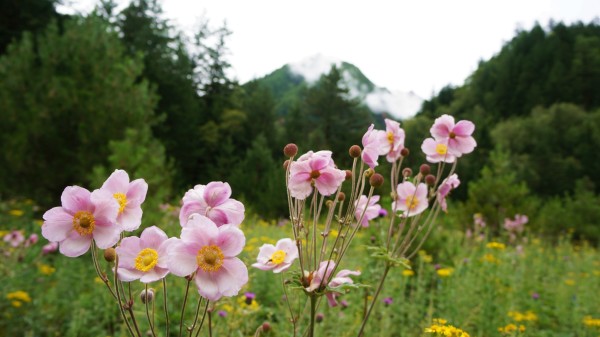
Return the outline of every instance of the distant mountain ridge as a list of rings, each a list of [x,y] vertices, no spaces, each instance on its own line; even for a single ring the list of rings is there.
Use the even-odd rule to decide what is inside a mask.
[[[350,63],[318,54],[296,62],[287,64],[267,75],[257,80],[270,89],[278,104],[278,114],[287,114],[293,101],[298,95],[300,89],[304,86],[309,86],[318,81],[322,74],[327,74],[330,70],[332,65],[336,65],[342,76],[344,87],[349,90],[349,97],[358,99],[375,114],[383,114],[400,120],[412,117],[419,111],[423,102],[422,98],[411,92],[391,91],[386,88],[378,86],[362,73],[361,69]]]

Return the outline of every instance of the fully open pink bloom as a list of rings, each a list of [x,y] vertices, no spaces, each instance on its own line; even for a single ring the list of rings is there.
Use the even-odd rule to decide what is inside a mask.
[[[369,227],[369,220],[371,220],[378,217],[381,207],[377,202],[379,201],[380,197],[377,195],[372,196],[369,201],[366,195],[361,195],[359,199],[356,202],[355,218],[358,222],[364,210],[365,213],[360,224],[364,227]]]
[[[477,144],[473,137],[471,136],[475,129],[475,126],[472,122],[464,120],[455,124],[454,117],[444,114],[436,119],[430,131],[433,137],[438,141],[447,141],[448,152],[457,157],[459,157],[463,154],[467,154],[473,151]]]
[[[104,249],[114,246],[118,242],[121,229],[116,223],[119,205],[108,191],[100,189],[91,193],[86,189],[76,186],[68,186],[63,192],[61,198],[62,207],[55,207],[47,211],[43,216],[42,235],[51,242],[59,242],[59,249],[62,254],[71,257],[77,257],[87,252],[93,239],[99,248]]]
[[[331,289],[326,294],[329,306],[333,307],[337,306],[338,302],[337,301],[337,297],[342,293],[334,290],[334,289],[341,286],[345,284],[352,284],[354,283],[350,276],[351,275],[358,275],[362,274],[358,271],[353,271],[345,269],[340,271],[339,271],[337,275],[333,278],[331,280],[327,286]]]
[[[440,162],[453,163],[455,160],[455,156],[451,154],[448,150],[447,140],[436,140],[432,138],[428,138],[423,141],[421,147],[422,151],[426,154],[426,159],[431,163],[436,163]]]
[[[104,183],[101,188],[109,192],[119,204],[119,210],[117,218],[117,224],[125,231],[132,231],[138,229],[141,224],[142,214],[141,204],[145,201],[148,186],[144,179],[137,179],[131,182],[126,171],[122,170],[115,170]]]
[[[437,198],[441,208],[445,213],[447,210],[446,196],[450,193],[450,191],[456,188],[460,185],[460,181],[458,178],[457,174],[452,174],[452,175],[443,180],[438,189]]]
[[[387,139],[387,135],[385,131],[378,130],[374,130],[374,126],[375,125],[371,124],[366,133],[363,135],[362,140],[363,149],[361,153],[361,157],[364,163],[368,165],[372,169],[378,165],[377,161],[379,156],[387,154],[389,151],[389,143]]]
[[[248,270],[242,261],[236,257],[242,250],[245,244],[245,236],[239,228],[233,225],[227,225],[217,226],[210,218],[194,213],[182,230],[180,239],[175,239],[168,250],[168,267],[172,274],[183,277],[195,273],[195,282],[201,295],[211,301],[215,301],[224,296],[235,296],[248,281]]]
[[[388,162],[392,163],[400,158],[401,154],[401,150],[404,148],[405,134],[404,130],[400,127],[400,123],[389,119],[385,119],[386,129],[386,136],[387,144],[383,145],[384,150],[385,148],[386,158]]]
[[[13,247],[17,247],[22,244],[25,240],[25,238],[22,232],[17,230],[12,230],[12,231],[4,236],[3,240],[8,243]]]
[[[128,282],[139,279],[143,283],[148,283],[156,281],[165,277],[169,272],[167,265],[167,253],[169,245],[175,240],[168,238],[164,231],[155,226],[145,228],[140,237],[128,237],[124,238],[116,249],[119,260],[117,274],[120,280]]]
[[[262,270],[273,270],[274,273],[278,273],[287,270],[298,256],[298,250],[295,243],[292,239],[286,238],[278,241],[275,245],[269,244],[265,244],[260,247],[259,254],[257,258],[257,263],[254,263],[252,266]]]
[[[428,205],[427,192],[428,192],[427,187],[424,183],[421,183],[417,186],[410,182],[406,181],[397,186],[396,195],[397,193],[396,200],[393,205],[393,209],[396,211],[404,211],[403,216],[408,217],[416,215],[427,209]]]
[[[298,161],[292,162],[290,169],[290,174],[288,186],[292,197],[299,199],[304,199],[310,195],[315,186],[320,194],[327,196],[335,193],[344,180],[346,175],[345,171],[337,169],[333,163],[332,158],[324,154],[325,150],[309,155],[300,157]]]
[[[230,198],[232,191],[230,185],[225,182],[211,182],[206,185],[198,185],[188,191],[183,198],[183,203],[179,216],[181,226],[185,226],[190,216],[195,213],[205,216],[214,222],[218,227],[227,224],[239,226],[244,219],[245,208],[243,204],[237,200]]]

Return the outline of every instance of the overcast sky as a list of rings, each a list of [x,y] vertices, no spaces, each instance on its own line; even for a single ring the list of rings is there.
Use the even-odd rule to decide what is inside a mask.
[[[588,23],[600,15],[600,0],[512,0],[494,1],[472,0],[373,0],[367,1],[339,0],[252,0],[162,0],[165,15],[183,30],[191,32],[204,15],[216,27],[225,20],[233,33],[227,44],[230,50],[229,60],[233,68],[233,76],[243,83],[255,77],[263,76],[287,63],[298,61],[318,53],[352,63],[361,69],[366,76],[377,85],[394,90],[413,91],[424,99],[448,84],[460,85],[476,68],[479,61],[489,59],[501,49],[502,45],[513,37],[517,29],[530,29],[536,21],[546,27],[550,19],[567,23],[578,21]],[[75,1],[71,7],[83,12],[88,11],[95,1]]]

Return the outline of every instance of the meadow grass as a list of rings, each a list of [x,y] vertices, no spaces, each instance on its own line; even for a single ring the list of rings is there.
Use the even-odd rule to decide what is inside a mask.
[[[461,231],[451,229],[440,223],[425,247],[412,262],[410,270],[399,268],[393,269],[385,285],[375,312],[368,324],[366,336],[394,337],[399,336],[423,336],[435,318],[440,318],[474,336],[598,336],[600,332],[600,309],[597,296],[600,291],[600,253],[585,243],[574,243],[566,236],[553,243],[528,234],[519,244],[510,244],[507,238],[466,238]],[[10,247],[9,242],[0,241],[2,281],[0,285],[0,336],[127,336],[118,308],[94,270],[89,252],[78,258],[67,258],[57,253],[42,255],[42,246],[47,243],[40,235],[40,211],[31,200],[0,202],[0,229],[3,237],[12,230],[21,230],[26,238],[34,232],[39,236],[39,241],[29,246]],[[290,316],[281,285],[291,274],[275,274],[249,267],[250,280],[237,297],[225,298],[217,303],[210,317],[213,336],[251,336],[263,322],[268,322],[272,329],[265,336],[291,336]],[[343,268],[360,270],[362,274],[354,281],[367,286],[352,290],[342,296],[343,304],[332,308],[323,300],[318,309],[323,319],[316,326],[316,336],[356,336],[367,301],[383,265],[382,261],[371,258],[365,246],[376,244],[382,236],[383,220],[359,232]],[[260,246],[290,236],[289,224],[262,220],[256,216],[248,215],[242,226],[246,236],[246,247],[240,257],[249,266],[254,262]],[[171,323],[171,336],[177,336],[182,304],[187,280],[168,275],[169,316]],[[154,223],[141,226],[157,225],[172,237],[180,233],[177,216],[170,210],[148,216]],[[150,285],[157,292],[153,303],[158,336],[165,336],[162,304],[164,292],[161,282]],[[146,332],[145,306],[139,301],[139,293],[145,288],[140,282],[131,282],[131,290],[140,329]],[[199,297],[193,284],[183,320],[186,326],[191,326]],[[300,290],[287,287],[292,310],[297,313],[308,309]],[[107,263],[102,262],[108,276],[112,276]],[[254,299],[246,298],[245,292],[255,293]],[[201,335],[207,335],[206,328]]]

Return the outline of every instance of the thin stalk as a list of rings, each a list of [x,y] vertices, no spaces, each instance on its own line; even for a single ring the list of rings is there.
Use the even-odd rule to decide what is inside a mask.
[[[377,299],[382,289],[387,275],[391,267],[389,263],[387,263],[382,276],[379,283],[370,306],[362,322],[361,327],[358,333],[357,337],[362,337],[367,322],[372,311],[374,307],[377,302]]]
[[[204,321],[207,313],[208,311],[208,307],[210,303],[211,302],[207,300],[203,316],[200,323],[198,330],[196,334],[196,337],[198,337],[200,333],[203,326]]]
[[[151,331],[153,337],[156,337],[156,333],[155,332],[153,323],[153,319],[151,319],[148,302],[148,296],[149,298],[148,291],[148,286],[149,285],[145,284],[145,297],[146,295],[145,304],[146,314]]]
[[[310,297],[311,313],[310,317],[311,317],[308,337],[313,337],[314,335],[315,318],[316,312],[316,299],[314,294],[311,294]]]
[[[195,328],[199,315],[200,308],[204,298],[201,296],[199,299],[197,306],[195,315],[193,323],[191,327],[187,329],[190,331],[189,332],[189,336],[191,337]],[[204,314],[206,314],[206,307],[205,310]],[[207,305],[208,307],[208,302]]]
[[[131,335],[131,336],[135,337],[136,336],[128,320],[124,310],[118,286],[118,275],[115,271],[114,275],[114,281],[117,299],[119,308],[122,316]],[[115,270],[116,272],[118,269],[118,264],[119,260],[117,255],[115,262]],[[138,336],[140,335],[138,330]]]
[[[296,319],[294,315],[293,310],[291,306],[286,287],[284,278],[284,274],[282,271],[281,276],[282,282],[282,286],[284,293],[285,297],[285,301],[287,304],[288,308],[290,312],[292,325],[293,325],[293,336],[296,337],[297,326],[296,323]]]
[[[162,279],[164,293],[163,302],[164,311],[166,322],[166,332],[165,336],[169,337],[169,318],[167,302],[167,284],[165,278]]]
[[[131,290],[131,284],[129,281],[128,285],[129,299],[128,311],[132,319],[133,324],[136,330],[140,336],[142,336],[141,335],[138,324],[133,311],[133,298]]]
[[[111,286],[105,273],[102,272],[100,266],[98,262],[97,252],[97,248],[93,240],[91,246],[92,258],[93,262],[96,272],[98,276],[103,282],[104,283],[115,300],[117,299],[117,297]]]
[[[188,277],[187,281],[186,292],[185,290],[184,301],[182,307],[180,323],[179,330],[179,337],[183,336],[182,335],[183,329],[183,324],[185,309],[189,292],[190,285],[191,281],[191,277]]]

